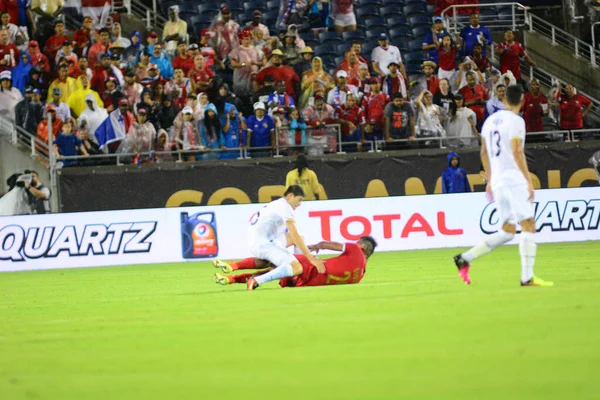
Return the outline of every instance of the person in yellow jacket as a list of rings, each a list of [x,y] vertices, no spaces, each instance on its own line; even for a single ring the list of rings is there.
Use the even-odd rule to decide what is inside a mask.
[[[52,92],[54,88],[59,88],[61,91],[61,95],[59,101],[66,104],[69,98],[77,89],[77,85],[75,79],[69,76],[68,71],[67,65],[64,64],[59,67],[58,73],[58,77],[51,84],[49,88],[48,93],[47,103],[50,103],[54,101]]]
[[[87,109],[87,106],[85,102],[85,99],[88,94],[91,94],[95,97],[97,105],[101,108],[105,107],[104,106],[103,102],[97,92],[90,88],[90,81],[89,77],[85,73],[76,80],[77,90],[68,98],[67,104],[71,110],[72,114],[75,118],[79,117],[81,113]]]
[[[323,197],[321,193],[321,188],[316,173],[312,170],[308,168],[308,162],[305,155],[299,155],[296,160],[295,167],[293,170],[289,171],[286,177],[286,187],[289,187],[293,185],[297,185],[303,188],[305,194],[304,198],[307,200],[311,200],[315,199],[319,200]]]

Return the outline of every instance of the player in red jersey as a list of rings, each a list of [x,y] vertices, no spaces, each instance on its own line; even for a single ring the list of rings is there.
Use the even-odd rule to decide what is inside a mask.
[[[365,274],[367,261],[374,251],[377,244],[371,236],[363,236],[355,243],[322,242],[308,247],[311,251],[329,250],[343,252],[339,256],[325,260],[326,273],[319,273],[316,267],[310,263],[304,255],[294,255],[302,266],[302,274],[295,276],[281,279],[278,284],[282,287],[319,286],[339,284],[350,284],[359,283]],[[222,285],[227,285],[237,283],[245,284],[248,280],[272,270],[265,261],[251,258],[230,264],[217,260],[212,264],[227,274],[215,273],[215,282]],[[257,272],[235,275],[226,275],[234,270],[261,269]]]

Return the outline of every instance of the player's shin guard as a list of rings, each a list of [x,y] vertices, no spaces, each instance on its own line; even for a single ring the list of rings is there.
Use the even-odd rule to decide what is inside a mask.
[[[527,282],[534,277],[534,268],[537,246],[534,239],[534,234],[531,232],[522,232],[520,236],[519,251],[521,259],[522,271],[521,282]]]
[[[462,258],[466,261],[470,263],[474,260],[478,258],[487,254],[496,248],[511,240],[514,236],[514,234],[501,230],[496,233],[486,238],[486,240],[472,248],[466,252],[462,254]]]
[[[274,280],[278,280],[282,278],[289,277],[294,275],[293,270],[291,264],[283,265],[277,267],[271,271],[263,275],[255,277],[255,281],[260,285],[264,285],[263,284]]]

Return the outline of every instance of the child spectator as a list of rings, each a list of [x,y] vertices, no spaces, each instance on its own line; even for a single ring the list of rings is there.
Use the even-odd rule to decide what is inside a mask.
[[[87,128],[86,123],[82,123],[79,128],[77,132],[77,136],[80,140],[82,144],[79,149],[78,155],[85,155],[83,150],[89,155],[99,155],[103,153],[99,148],[98,144],[92,141],[89,137]],[[96,164],[98,160],[93,159],[81,160],[82,165],[91,165]]]
[[[307,142],[306,129],[307,125],[300,117],[300,113],[298,109],[292,108],[289,113],[289,118],[285,132],[287,141],[286,145],[291,146],[291,150],[288,150],[289,153],[293,154],[304,151],[302,146],[305,146]]]
[[[487,76],[491,76],[491,66],[487,56],[483,54],[483,46],[479,43],[474,43],[472,50],[471,58],[477,67],[477,69]]]
[[[179,151],[183,151],[183,157],[188,161],[195,161],[196,158],[194,152],[198,150],[204,150],[204,147],[201,141],[197,123],[194,118],[194,112],[192,108],[187,106],[182,109],[182,118],[175,125],[175,131],[174,135]]]
[[[507,29],[504,34],[504,42],[498,44],[496,51],[496,53],[500,55],[500,60],[501,72],[504,73],[511,71],[519,84],[526,90],[526,83],[522,78],[520,66],[520,59],[523,58],[529,65],[534,66],[537,64],[527,55],[522,45],[518,42],[514,40],[515,36],[513,30]]]
[[[361,138],[361,134],[362,128],[365,123],[364,111],[357,104],[357,97],[351,94],[346,97],[346,102],[336,108],[335,113],[336,120],[335,122],[341,125],[342,142],[359,142]]]
[[[223,149],[235,149],[243,147],[245,138],[244,133],[247,129],[246,121],[241,112],[240,114],[234,105],[227,103],[225,106],[225,112],[223,116],[221,116],[220,121],[222,127],[221,138],[221,142]],[[240,157],[239,149],[234,151],[225,151],[221,153],[220,158],[223,159],[235,159]]]
[[[375,121],[375,131],[369,133],[369,136],[377,137],[377,140],[382,140],[383,134],[384,111],[386,106],[391,100],[388,95],[380,91],[381,85],[381,80],[377,77],[371,78],[371,92],[362,99],[362,107],[365,113],[365,119],[370,122]],[[367,140],[373,140],[372,138]]]
[[[442,193],[467,193],[472,191],[468,180],[467,172],[462,168],[460,168],[460,160],[459,155],[455,152],[450,152],[447,157],[448,161],[448,167],[442,174]]]
[[[54,150],[57,157],[66,156],[76,156],[80,153],[85,156],[89,155],[85,147],[82,142],[77,136],[73,134],[73,122],[70,120],[66,120],[63,124],[61,132],[56,138],[54,142]],[[74,166],[77,165],[77,161],[70,159],[62,161],[64,167]]]
[[[173,149],[173,143],[169,139],[169,135],[165,129],[159,129],[157,136],[156,152],[155,156],[154,161],[158,163],[165,162],[173,162],[173,157],[172,153]]]
[[[456,71],[456,56],[458,52],[460,46],[453,44],[451,36],[447,34],[442,37],[442,42],[438,49],[439,64],[438,79],[452,79]]]

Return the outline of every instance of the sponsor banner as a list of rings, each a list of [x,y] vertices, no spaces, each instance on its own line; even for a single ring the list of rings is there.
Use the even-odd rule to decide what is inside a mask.
[[[59,180],[61,211],[72,212],[209,205],[264,203],[282,195],[285,190],[286,174],[295,167],[293,158],[280,159],[236,160],[225,162],[213,162],[207,161],[191,165],[179,163],[144,166],[97,167],[92,174],[89,168],[65,168],[59,171]],[[418,152],[329,156],[310,161],[310,167],[315,171],[322,186],[322,194],[325,199],[347,199],[430,194],[442,192],[441,174],[448,166],[447,151],[437,150],[422,150]],[[568,187],[597,186],[598,182],[594,171],[588,163],[592,154],[600,149],[598,142],[580,142],[576,145],[563,144],[558,149],[550,146],[527,148],[527,156],[536,188],[564,188]],[[462,166],[467,172],[473,191],[485,191],[485,185],[479,174],[481,165],[479,151],[474,148],[460,153]]]
[[[204,261],[216,258],[237,259],[249,256],[247,229],[249,219],[264,206],[252,204],[222,206],[169,208],[13,217],[0,217],[0,271],[5,271],[193,261]],[[379,243],[378,251],[389,251],[451,247],[466,247],[476,244],[486,235],[496,232],[501,226],[494,204],[487,201],[484,193],[420,196],[304,202],[296,212],[296,220],[301,233],[309,244],[324,240],[344,242],[357,240],[362,235],[372,235]],[[545,190],[537,191],[535,201],[537,234],[536,241],[540,243],[551,242],[600,240],[600,187],[590,188]]]

